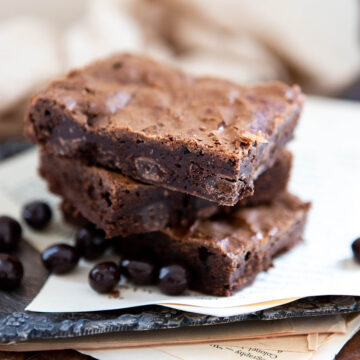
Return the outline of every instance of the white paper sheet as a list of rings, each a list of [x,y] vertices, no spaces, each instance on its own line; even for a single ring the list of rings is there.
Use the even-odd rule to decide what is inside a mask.
[[[268,305],[269,301],[317,295],[360,295],[360,266],[353,261],[350,246],[351,242],[359,235],[360,193],[359,189],[360,167],[360,142],[357,137],[360,132],[360,106],[351,103],[309,98],[297,131],[296,140],[289,145],[295,155],[295,160],[290,189],[305,200],[312,200],[313,204],[306,233],[306,243],[275,260],[275,266],[266,273],[261,273],[253,285],[230,297],[212,297],[189,291],[182,296],[173,297],[163,295],[154,287],[135,287],[122,281],[120,288],[120,297],[116,298],[106,295],[100,295],[91,290],[87,283],[87,275],[92,264],[83,261],[74,273],[63,276],[51,276],[43,288],[27,309],[32,311],[53,312],[66,312],[108,310],[148,304],[171,304],[171,307],[183,309],[185,304],[187,311],[200,312],[218,316],[240,314],[276,305],[277,301]],[[0,202],[0,212],[19,214],[20,208],[26,201],[36,198],[46,198],[55,204],[55,198],[46,192],[45,186],[36,174],[36,153],[30,153],[0,166],[0,198],[5,200]],[[57,220],[45,233],[26,231],[26,236],[36,248],[42,249],[54,242],[71,240],[74,232]],[[254,308],[251,304],[257,304]]]

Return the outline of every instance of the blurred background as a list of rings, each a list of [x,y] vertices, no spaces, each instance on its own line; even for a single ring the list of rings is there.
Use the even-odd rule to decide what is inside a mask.
[[[0,158],[29,145],[22,139],[22,123],[25,110],[31,95],[47,81],[64,73],[71,68],[83,65],[92,60],[119,51],[142,52],[179,66],[195,74],[222,76],[243,83],[253,83],[277,79],[301,85],[306,93],[360,100],[360,8],[358,0],[256,0],[64,0],[60,1],[38,0],[18,0],[14,1],[0,1],[0,77]]]

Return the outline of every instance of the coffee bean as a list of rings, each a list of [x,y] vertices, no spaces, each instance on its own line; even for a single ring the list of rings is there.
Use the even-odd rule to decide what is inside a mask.
[[[162,267],[159,272],[158,285],[161,290],[166,294],[171,295],[179,295],[188,287],[189,283],[189,275],[186,269],[182,266],[175,264]]]
[[[65,244],[56,244],[46,249],[41,255],[44,266],[51,272],[56,274],[60,274],[67,273],[71,271],[77,266],[79,259],[79,255],[75,247]]]
[[[360,263],[360,238],[357,238],[352,244],[352,249],[354,257],[356,260],[356,261]]]
[[[127,277],[135,283],[140,284],[149,284],[154,282],[154,270],[155,268],[153,264],[147,261],[130,259],[124,259],[121,263],[121,272]]]
[[[22,215],[23,218],[30,227],[37,230],[41,230],[45,228],[49,223],[52,217],[52,213],[51,209],[47,203],[40,201],[35,201],[26,205],[23,210]]]
[[[14,219],[10,217],[6,216],[0,216],[0,252],[7,252],[15,250],[18,246],[19,242],[20,242],[22,233],[22,229],[19,223]]]
[[[103,262],[98,264],[93,267],[89,274],[89,281],[90,285],[93,289],[99,293],[107,293],[111,292],[118,283],[120,279],[120,270],[116,263],[108,261],[109,262]]]
[[[76,234],[75,239],[75,246],[80,256],[81,256],[88,260],[93,260],[97,259],[102,256],[105,250],[109,242],[105,239],[104,234],[99,231],[97,231],[94,229],[84,228],[79,230]]]
[[[15,288],[20,284],[23,277],[23,267],[20,261],[14,256],[8,254],[0,253],[0,288],[5,290],[9,290]]]

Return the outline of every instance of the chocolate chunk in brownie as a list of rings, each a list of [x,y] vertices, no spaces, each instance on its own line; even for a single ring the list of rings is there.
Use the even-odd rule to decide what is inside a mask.
[[[234,205],[241,199],[253,193],[253,182],[265,169],[271,167],[287,142],[291,139],[303,104],[303,96],[299,87],[277,82],[247,87],[222,79],[207,77],[195,77],[141,55],[119,54],[92,64],[80,70],[71,71],[66,77],[53,82],[33,99],[26,118],[26,134],[31,141],[41,144],[47,151],[60,156],[75,158],[106,168],[120,171],[125,175],[143,182],[190,194],[224,205]]]
[[[169,190],[152,185],[137,182],[116,172],[93,166],[88,166],[77,160],[65,159],[41,152],[40,171],[41,175],[47,180],[50,191],[69,199],[76,208],[86,219],[95,224],[97,228],[105,231],[107,237],[123,236],[161,230],[168,226],[173,226],[177,225],[188,226],[199,218],[208,218],[220,210],[231,212],[233,207],[220,207],[212,202],[182,193]],[[285,151],[273,167],[261,174],[255,182],[255,194],[234,207],[254,204],[270,201],[286,189],[291,166],[291,154]],[[70,208],[66,211],[67,205],[63,205],[68,220],[71,212]],[[72,216],[78,218],[75,212]]]
[[[127,257],[140,257],[145,256],[159,266],[163,264],[177,263],[187,268],[191,273],[192,277],[191,288],[211,295],[224,296],[230,296],[236,291],[252,283],[258,273],[266,270],[272,266],[272,260],[278,255],[289,250],[302,239],[305,222],[310,205],[287,193],[285,193],[271,203],[238,209],[230,215],[204,220],[198,220],[189,228],[174,227],[158,232],[113,239],[117,246],[120,253]]]

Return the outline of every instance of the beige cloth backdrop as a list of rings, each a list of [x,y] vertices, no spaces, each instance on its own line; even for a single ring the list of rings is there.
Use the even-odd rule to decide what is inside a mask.
[[[123,50],[144,52],[180,66],[193,73],[223,76],[244,83],[251,83],[276,79],[300,83],[307,92],[330,94],[339,92],[359,75],[360,63],[359,36],[359,4],[357,0],[259,0],[255,1],[241,0],[63,0],[60,7],[57,2],[43,0],[19,0],[15,2],[0,2],[0,75],[2,80],[0,86],[0,140],[6,129],[18,132],[18,127],[14,123],[23,116],[23,111],[19,111],[32,92],[46,81],[74,66],[80,66],[96,58]]]

